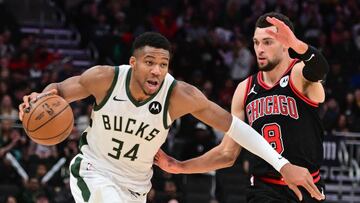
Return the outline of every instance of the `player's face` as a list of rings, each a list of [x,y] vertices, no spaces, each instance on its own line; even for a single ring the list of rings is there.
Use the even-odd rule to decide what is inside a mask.
[[[133,54],[135,55],[130,58],[130,64],[133,69],[134,78],[136,83],[140,87],[142,91],[145,95],[149,96],[157,92],[165,77],[168,72],[169,61],[170,59],[170,55],[169,51],[160,48],[156,48],[148,46],[143,47],[145,48],[138,50]]]
[[[281,43],[280,43],[267,33],[266,32],[265,30],[269,29],[275,32],[276,32],[276,27],[274,26],[270,26],[272,27],[262,28],[256,28],[254,34],[253,38],[254,48],[256,54],[258,66],[261,71],[270,71],[274,69],[280,62],[282,58],[282,55],[284,48]]]

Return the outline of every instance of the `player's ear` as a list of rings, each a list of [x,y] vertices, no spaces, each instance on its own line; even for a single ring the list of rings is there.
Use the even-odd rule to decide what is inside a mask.
[[[133,56],[131,56],[129,60],[129,63],[132,68],[135,67],[136,63],[136,58]]]

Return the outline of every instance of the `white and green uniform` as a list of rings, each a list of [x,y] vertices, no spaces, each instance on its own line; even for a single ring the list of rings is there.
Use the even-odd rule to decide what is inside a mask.
[[[113,202],[146,202],[146,193],[151,189],[151,184],[150,180],[153,174],[152,166],[154,157],[161,145],[165,142],[171,122],[168,110],[170,94],[176,82],[170,74],[167,74],[157,93],[156,93],[146,100],[141,102],[136,101],[130,94],[129,85],[132,70],[129,65],[123,65],[115,68],[114,78],[110,89],[107,95],[99,105],[95,105],[89,127],[85,131],[81,136],[80,145],[81,154],[77,155],[72,161],[70,165],[71,178],[70,181],[71,189],[74,197],[77,202],[91,202],[96,201]],[[109,190],[100,189],[105,186],[108,186]],[[99,195],[103,197],[97,197],[92,201],[92,199]]]

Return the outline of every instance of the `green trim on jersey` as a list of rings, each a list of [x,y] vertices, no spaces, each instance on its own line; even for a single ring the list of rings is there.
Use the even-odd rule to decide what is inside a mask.
[[[177,82],[175,79],[174,79],[168,90],[165,101],[163,115],[163,121],[164,127],[165,129],[169,129],[171,125],[168,125],[167,120],[167,116],[169,104],[170,99],[172,91]]]
[[[117,66],[115,66],[115,73],[113,78],[112,83],[105,97],[100,103],[98,106],[95,101],[94,110],[94,111],[98,111],[99,110],[104,106],[111,95],[112,92],[116,84],[118,78],[119,72],[119,67]]]
[[[156,93],[155,93],[145,100],[140,102],[133,98],[130,91],[130,82],[132,70],[131,67],[128,71],[126,78],[126,82],[125,86],[126,90],[126,93],[131,102],[137,107],[139,107],[145,104],[154,98],[161,89],[164,83],[164,80],[162,83]]]
[[[88,145],[87,138],[87,132],[83,132],[80,138],[79,143],[79,148],[81,153],[81,150],[82,146],[87,145]]]
[[[81,177],[79,173],[80,169],[80,167],[82,159],[81,157],[77,157],[75,160],[75,161],[71,166],[71,172],[73,176],[77,179],[77,185],[81,191],[82,196],[85,202],[88,202],[90,197],[91,193],[86,183],[82,177]]]

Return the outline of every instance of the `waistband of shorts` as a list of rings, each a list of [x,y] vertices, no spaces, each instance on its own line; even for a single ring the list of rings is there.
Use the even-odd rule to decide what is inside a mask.
[[[281,185],[287,185],[283,178],[278,178],[262,176],[254,176],[253,175],[254,179],[259,180],[263,182],[272,184]],[[313,182],[315,183],[319,182],[320,178],[320,170],[314,171],[316,172],[311,173],[311,175],[313,178]]]

